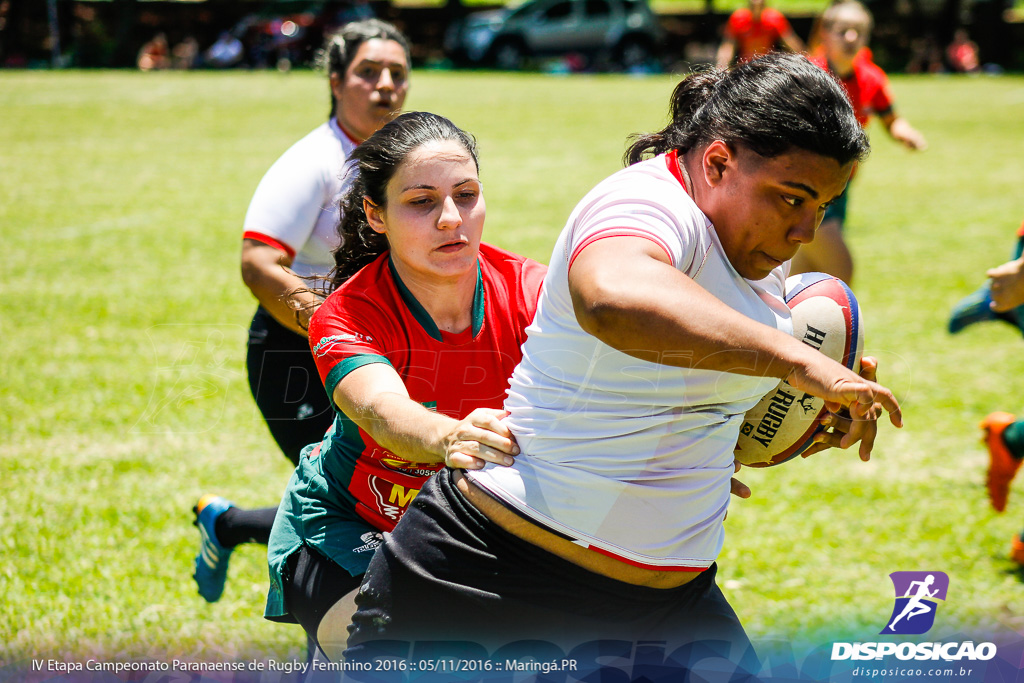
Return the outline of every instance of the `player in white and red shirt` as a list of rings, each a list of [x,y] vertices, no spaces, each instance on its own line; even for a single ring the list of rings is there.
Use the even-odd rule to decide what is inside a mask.
[[[555,247],[536,313],[509,389],[506,424],[522,451],[511,465],[458,472],[445,468],[429,481],[371,561],[357,601],[346,662],[374,657],[378,641],[469,641],[542,658],[554,642],[562,652],[590,641],[668,641],[665,652],[685,653],[682,642],[718,640],[718,658],[754,668],[744,630],[714,580],[730,493],[750,494],[733,479],[733,452],[744,413],[782,376],[804,391],[851,408],[855,419],[824,439],[826,444],[848,447],[860,439],[861,458],[869,457],[879,416],[889,410],[898,425],[899,407],[889,390],[846,369],[792,337],[783,296],[785,262],[812,236],[825,206],[843,191],[855,160],[867,152],[866,139],[840,86],[803,57],[776,53],[723,72],[700,73],[683,81],[672,96],[673,123],[657,134],[639,137],[627,155],[632,165],[602,182],[577,205]]]
[[[260,303],[249,329],[247,366],[250,388],[262,415],[281,452],[295,464],[304,445],[321,438],[333,420],[329,399],[319,385],[304,328],[319,299],[312,291],[335,265],[333,251],[338,245],[339,197],[347,182],[346,164],[354,148],[401,110],[408,88],[409,42],[394,26],[377,20],[350,23],[328,40],[325,51],[333,107],[329,119],[287,150],[269,169],[258,186],[245,216],[241,258],[243,279]],[[230,555],[236,545],[252,541],[266,543],[277,507],[244,511],[218,495],[203,495],[194,509],[202,545],[195,561],[194,576],[200,593],[208,602],[218,601],[224,588]]]
[[[723,40],[718,50],[717,59],[718,68],[723,69],[727,68],[735,57],[741,63],[774,50],[779,43],[792,52],[803,52],[804,44],[795,33],[785,16],[777,10],[765,6],[765,0],[748,0],[748,6],[736,10],[731,14],[723,31]]]

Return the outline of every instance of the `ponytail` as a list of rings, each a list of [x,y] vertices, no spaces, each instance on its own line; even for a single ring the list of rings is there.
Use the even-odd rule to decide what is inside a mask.
[[[712,68],[693,72],[677,85],[671,97],[670,111],[671,123],[659,132],[644,134],[635,134],[630,137],[631,143],[623,157],[624,165],[631,165],[640,161],[649,156],[655,156],[675,149],[685,153],[693,146],[695,136],[691,127],[685,127],[676,123],[682,121],[687,122],[695,120],[701,107],[710,100],[718,83],[723,79],[725,72]]]
[[[674,149],[684,153],[715,140],[744,145],[763,157],[775,157],[794,147],[834,159],[842,165],[865,157],[870,147],[845,92],[836,80],[801,54],[772,53],[727,71],[710,70],[691,74],[678,85],[672,95],[670,123],[660,132],[634,136],[623,158],[627,165],[637,163],[647,156],[661,154]]]

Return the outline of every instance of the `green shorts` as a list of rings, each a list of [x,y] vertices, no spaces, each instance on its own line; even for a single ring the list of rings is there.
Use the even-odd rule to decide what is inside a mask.
[[[290,579],[287,575],[287,558],[304,546],[315,549],[355,577],[364,574],[371,558],[381,542],[381,532],[357,515],[353,504],[342,494],[343,486],[324,475],[319,442],[303,449],[295,472],[289,482],[277,513],[268,544],[268,558],[270,585],[264,617],[271,620],[293,622],[294,618],[288,613],[283,595],[283,582]]]

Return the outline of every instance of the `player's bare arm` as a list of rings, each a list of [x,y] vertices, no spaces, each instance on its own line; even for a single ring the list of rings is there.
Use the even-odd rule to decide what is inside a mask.
[[[844,407],[850,410],[853,423],[838,445],[845,449],[867,437],[861,446],[861,458],[869,456],[873,441],[873,424],[884,411],[895,426],[903,425],[899,404],[888,389],[857,374],[783,332],[758,323],[729,307],[668,263],[666,253],[649,240],[637,237],[612,237],[592,242],[577,255],[569,274],[569,283],[577,319],[585,330],[612,347],[642,359],[680,367],[784,378],[798,389],[825,399],[834,413]]]
[[[787,49],[795,53],[801,53],[805,51],[806,47],[802,40],[798,37],[794,31],[790,30],[781,36],[781,41]]]
[[[904,118],[899,116],[892,112],[889,112],[879,118],[886,128],[892,138],[910,149],[914,150],[921,151],[927,148],[927,142],[924,136],[916,129]]]
[[[716,59],[717,68],[722,69],[727,69],[735,55],[737,45],[733,38],[725,37],[719,47]]]
[[[461,420],[430,410],[411,398],[399,374],[390,365],[375,363],[355,369],[344,377],[335,387],[332,397],[339,409],[375,440],[378,444],[410,461],[435,464],[443,462],[453,467],[479,470],[487,461],[508,466],[519,450],[510,432],[500,420],[505,411],[497,409],[477,409]]]
[[[249,238],[243,240],[241,262],[242,279],[263,307],[281,324],[291,330],[304,336],[308,336],[308,321],[319,302],[315,294],[306,290],[309,285],[289,268],[293,260],[283,250]]]

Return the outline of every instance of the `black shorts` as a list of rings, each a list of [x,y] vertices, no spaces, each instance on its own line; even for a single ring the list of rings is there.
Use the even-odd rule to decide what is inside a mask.
[[[354,576],[334,562],[313,549],[304,546],[289,557],[287,561],[287,575],[283,583],[284,600],[292,618],[302,626],[310,638],[320,646],[317,636],[320,623],[324,616],[331,607],[345,596],[359,587],[362,576]]]
[[[694,652],[711,652],[738,665],[736,680],[745,679],[757,666],[757,658],[736,615],[715,582],[715,565],[687,584],[673,589],[658,589],[632,585],[592,573],[503,531],[467,502],[451,481],[451,470],[445,469],[430,479],[372,559],[356,600],[357,606],[345,660],[366,660],[378,656],[380,642],[452,641],[475,643],[490,654],[518,641],[531,641],[549,653],[552,646],[566,653],[607,641],[636,644],[643,640],[660,642],[692,659]]]
[[[320,379],[307,339],[281,325],[264,308],[259,307],[250,325],[247,358],[247,366],[250,389],[271,434],[286,457],[297,465],[302,447],[321,440],[334,419],[334,413]]]

